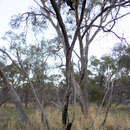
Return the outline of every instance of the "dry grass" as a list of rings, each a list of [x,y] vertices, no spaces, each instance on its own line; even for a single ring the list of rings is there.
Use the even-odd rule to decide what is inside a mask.
[[[130,130],[130,106],[121,106],[117,109],[112,109],[108,116],[107,120],[104,126],[100,128],[99,127],[104,118],[104,111],[103,111],[95,118],[97,108],[95,105],[91,105],[90,109],[89,110],[89,114],[87,118],[85,118],[81,112],[80,107],[78,106],[74,109],[73,110],[72,107],[69,108],[70,112],[69,113],[70,117],[72,117],[72,113],[75,109],[75,120],[73,125],[72,130],[86,130],[89,126],[89,130]],[[41,116],[39,110],[26,110],[28,114],[31,121],[31,124],[25,126],[19,119],[17,113],[13,112],[11,110],[13,108],[15,112],[15,109],[13,105],[8,105],[4,108],[0,108],[0,130],[43,130],[45,129],[45,125],[44,124],[41,120]],[[58,109],[55,109],[57,108],[50,106],[52,107],[47,107],[45,111],[49,121],[52,130],[62,130],[61,113],[59,113]],[[96,119],[94,124],[92,128],[90,128],[91,124],[94,119],[95,119]],[[10,112],[8,111],[11,111],[11,113],[10,115]]]

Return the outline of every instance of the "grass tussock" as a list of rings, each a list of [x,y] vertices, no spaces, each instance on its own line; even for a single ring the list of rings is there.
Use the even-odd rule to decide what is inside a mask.
[[[88,127],[89,129],[90,130],[130,130],[130,106],[120,106],[119,108],[113,109],[112,109],[108,115],[106,123],[101,127],[99,127],[103,120],[104,118],[105,112],[103,109],[96,117],[97,110],[99,109],[95,106],[97,105],[91,105],[91,107],[89,109],[87,118],[85,118],[81,111],[79,106],[76,106],[73,110],[71,106],[69,109],[70,121],[71,119],[74,111],[75,113],[75,120],[72,127],[72,130],[87,130]],[[45,125],[43,121],[41,121],[41,115],[39,110],[37,109],[32,110],[32,108],[25,109],[25,110],[29,117],[31,122],[30,124],[26,125],[21,122],[15,109],[16,108],[11,105],[7,105],[6,107],[2,108],[0,108],[0,130],[43,130],[45,129],[46,130]],[[50,106],[48,107],[46,107],[45,112],[46,110],[46,115],[48,119],[52,130],[62,130],[61,113],[59,110],[54,107]]]

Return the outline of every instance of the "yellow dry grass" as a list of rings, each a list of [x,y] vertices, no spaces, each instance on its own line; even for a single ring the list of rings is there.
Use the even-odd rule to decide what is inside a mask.
[[[76,106],[74,110],[71,106],[69,109],[70,121],[72,117],[72,113],[75,112],[75,120],[72,127],[72,130],[87,130],[88,127],[89,129],[90,130],[130,130],[130,113],[129,113],[125,111],[120,111],[116,109],[111,111],[108,115],[107,120],[104,126],[100,128],[99,127],[104,118],[105,113],[103,110],[99,113],[97,117],[95,116],[98,108],[97,109],[96,105],[92,105],[89,110],[87,118],[84,117],[81,111],[79,106]],[[36,110],[29,114],[29,119],[30,117],[31,124],[25,126],[21,121],[15,118],[13,118],[9,119],[7,123],[7,127],[4,128],[6,129],[0,129],[1,130],[42,130],[46,129],[44,124],[41,120],[41,115],[39,110]],[[45,109],[46,115],[48,119],[52,130],[62,130],[61,114],[57,108],[50,106]],[[94,121],[93,127],[91,127],[93,122]]]

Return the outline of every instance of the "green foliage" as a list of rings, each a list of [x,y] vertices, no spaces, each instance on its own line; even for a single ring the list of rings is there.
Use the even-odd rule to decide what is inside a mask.
[[[103,98],[104,94],[103,88],[95,87],[97,86],[91,86],[93,87],[89,87],[88,91],[89,97],[90,102],[101,102]]]

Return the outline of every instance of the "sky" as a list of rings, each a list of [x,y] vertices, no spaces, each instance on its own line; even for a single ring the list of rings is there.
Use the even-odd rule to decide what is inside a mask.
[[[35,5],[36,4],[32,1],[34,0],[0,0],[0,19],[1,17],[0,23],[0,47],[6,43],[1,39],[4,35],[4,33],[8,31],[9,29],[9,23],[11,16],[16,14],[25,12],[30,7]],[[109,34],[109,35],[106,33],[104,33],[97,36],[94,41],[90,46],[89,56],[94,55],[98,57],[100,57],[105,54],[108,53],[110,53],[114,45],[120,41],[115,37],[116,36]],[[128,41],[130,44],[130,16],[121,20],[117,25],[115,29],[116,33],[117,32],[121,35],[125,35],[125,38],[126,36]]]
[[[9,26],[9,24],[8,24],[12,15],[22,12],[27,11],[25,10],[29,7],[30,3],[28,2],[32,0],[18,0],[20,1],[16,0],[0,0],[0,18],[1,16],[0,25],[1,25],[0,28],[0,35],[3,35],[1,34],[8,30]]]

